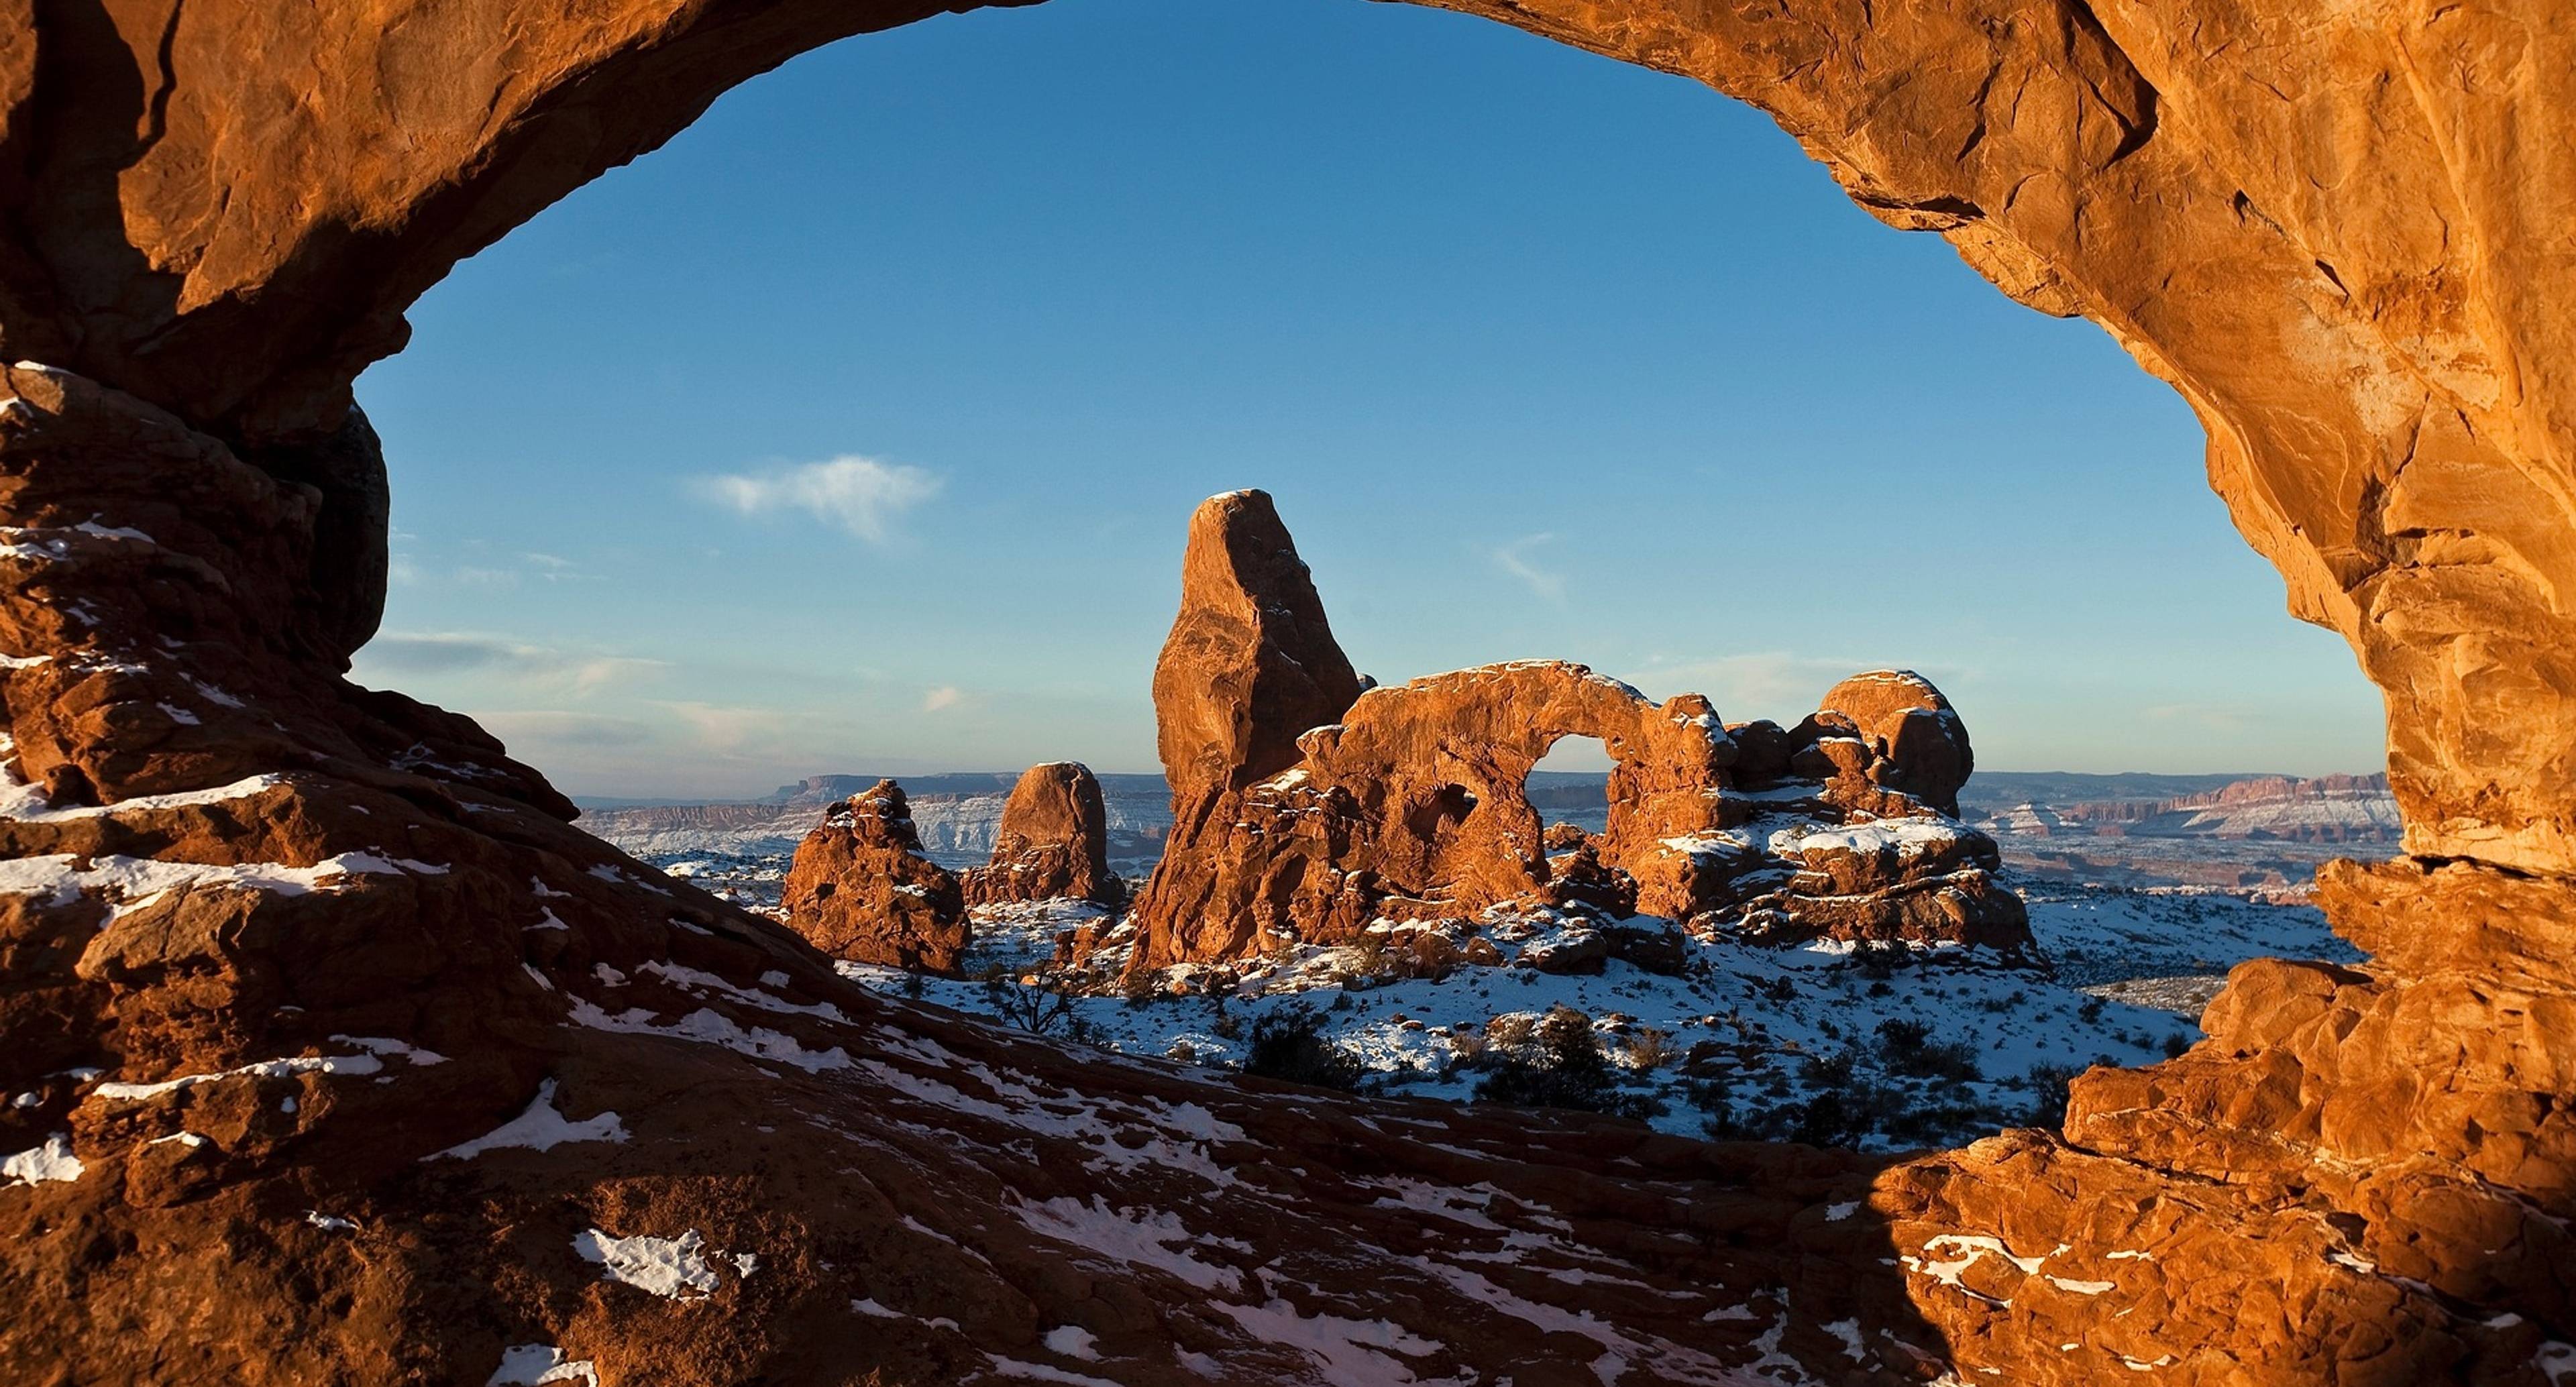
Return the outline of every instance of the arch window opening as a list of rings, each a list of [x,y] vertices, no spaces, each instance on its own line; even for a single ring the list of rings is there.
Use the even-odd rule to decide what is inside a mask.
[[[730,97],[667,148],[601,180],[463,268],[415,311],[416,344],[362,381],[402,499],[390,617],[358,675],[468,710],[577,796],[609,842],[773,915],[804,836],[882,778],[903,782],[923,857],[960,881],[962,965],[945,976],[849,958],[843,971],[876,987],[1119,1049],[1408,1094],[1619,1111],[1669,1131],[1890,1147],[1957,1141],[2046,1115],[2081,1066],[2149,1062],[2195,1037],[2196,1000],[2239,958],[2340,955],[2311,910],[2266,902],[2307,856],[2297,787],[2267,820],[2219,772],[2367,770],[2379,711],[2332,636],[2284,625],[2275,577],[2237,543],[2204,491],[2190,414],[2095,331],[2007,304],[1939,242],[1875,224],[1760,116],[1659,77],[1443,15],[1365,6],[1289,15],[1132,1],[942,19],[820,51]],[[1180,517],[1207,492],[1250,483],[1278,493],[1344,648],[1390,681],[1579,646],[1602,673],[1666,696],[1703,692],[1743,753],[1722,777],[1739,810],[1610,843],[1609,752],[1598,737],[1563,736],[1519,779],[1548,870],[1459,887],[1429,855],[1336,913],[1347,871],[1292,854],[1243,899],[1240,949],[1136,969],[1154,934],[1138,905],[1191,825],[1230,830],[1242,803],[1175,804],[1147,691],[1174,604]],[[1978,771],[1916,831],[1798,809],[1814,785],[1880,794],[1860,729],[1801,727],[1835,680],[1893,659],[1925,665],[1975,728]],[[1066,758],[1097,772],[1110,891],[1024,901],[986,883],[1020,771]],[[2032,916],[2028,957],[1820,923],[1840,895],[1926,893],[1980,864],[1981,838]],[[1388,827],[1441,842],[1495,809],[1486,780],[1459,774]],[[1320,836],[1378,830],[1365,797],[1291,804]],[[1655,877],[1656,854],[1707,862],[1687,882]],[[1316,121],[1309,91],[1349,92],[1345,116]]]

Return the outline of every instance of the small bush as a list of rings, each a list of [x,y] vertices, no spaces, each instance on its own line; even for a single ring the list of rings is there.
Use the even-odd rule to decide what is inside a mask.
[[[2167,1060],[2180,1059],[2191,1047],[2190,1039],[2178,1032],[2168,1034],[2163,1044],[2162,1052]]]
[[[1621,1044],[1622,1057],[1628,1068],[1644,1071],[1659,1069],[1679,1059],[1682,1052],[1668,1032],[1649,1027],[1641,1027]]]
[[[1462,1022],[1453,1027],[1448,1038],[1453,1064],[1472,1066],[1488,1049],[1488,1038],[1469,1023]]]
[[[1041,1036],[1061,1030],[1068,1038],[1087,1044],[1098,1043],[1098,1029],[1078,1014],[1076,997],[1059,978],[1051,977],[1029,982],[1014,981],[997,967],[984,974],[983,985],[987,1008],[996,1016],[1018,1028]]]
[[[1693,1080],[1684,1086],[1684,1099],[1691,1107],[1703,1114],[1702,1131],[1709,1140],[1733,1140],[1757,1137],[1759,1133],[1734,1106],[1729,1085],[1722,1079]]]
[[[1493,1018],[1485,1030],[1486,1039],[1493,1049],[1508,1051],[1519,1049],[1530,1044],[1537,1026],[1537,1018],[1525,1013],[1510,1013]]]
[[[1282,1007],[1255,1020],[1250,1028],[1243,1072],[1255,1076],[1349,1092],[1358,1090],[1369,1075],[1367,1068],[1355,1052],[1323,1034],[1325,1014],[1306,1004]]]
[[[1623,1091],[1588,1019],[1581,1011],[1559,1006],[1531,1026],[1523,1044],[1507,1047],[1491,1033],[1517,1017],[1498,1018],[1488,1032],[1495,1045],[1487,1053],[1488,1073],[1477,1083],[1474,1100],[1518,1106],[1569,1109],[1643,1119],[1662,1113],[1666,1105],[1651,1095]]]
[[[1838,1089],[1849,1084],[1853,1078],[1857,1061],[1857,1052],[1847,1048],[1830,1055],[1808,1057],[1801,1064],[1800,1079],[1812,1087]]]
[[[1928,1025],[1919,1021],[1892,1019],[1881,1023],[1877,1031],[1881,1061],[1890,1073],[1905,1077],[1972,1083],[1983,1076],[1972,1048],[1964,1042],[1932,1042]]]

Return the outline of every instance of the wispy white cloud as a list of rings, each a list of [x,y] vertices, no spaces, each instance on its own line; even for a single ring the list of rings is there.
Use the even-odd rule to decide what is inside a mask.
[[[551,582],[596,580],[600,575],[585,572],[576,561],[548,553],[530,551],[513,556],[493,554],[487,541],[467,541],[458,554],[469,561],[455,563],[427,562],[402,544],[418,542],[416,536],[396,535],[397,547],[389,557],[388,580],[396,586],[418,588],[454,587],[487,590],[517,589],[530,576]]]
[[[749,517],[800,510],[874,545],[886,542],[895,519],[939,493],[943,480],[925,469],[847,454],[826,461],[750,474],[725,474],[699,478],[695,487],[705,497]]]
[[[1563,605],[1566,597],[1566,579],[1563,574],[1541,566],[1530,557],[1529,551],[1553,541],[1555,537],[1550,531],[1521,537],[1490,552],[1497,567],[1526,583],[1535,595],[1553,604]]]
[[[959,706],[967,697],[961,689],[950,685],[941,685],[928,690],[922,704],[924,712],[935,713]]]
[[[575,561],[544,552],[530,551],[521,555],[535,575],[550,582],[568,581],[595,578],[600,575],[585,573]]]
[[[387,632],[376,637],[357,657],[361,673],[407,676],[479,673],[524,685],[584,695],[658,675],[669,666],[658,660],[561,649],[487,635],[458,632]]]

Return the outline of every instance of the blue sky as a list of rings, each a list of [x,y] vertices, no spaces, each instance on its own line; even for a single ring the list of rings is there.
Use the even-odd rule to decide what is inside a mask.
[[[811,54],[732,94],[663,150],[597,181],[458,270],[413,310],[414,342],[359,383],[394,474],[397,565],[384,628],[355,675],[474,714],[574,794],[740,796],[816,771],[1002,769],[1068,756],[1110,771],[1154,768],[1149,669],[1173,610],[1185,517],[1205,494],[1256,485],[1276,495],[1356,664],[1386,681],[1509,657],[1577,658],[1662,695],[1706,691],[1728,717],[1797,718],[1839,675],[1883,664],[1923,669],[1957,701],[1989,768],[2319,772],[2381,765],[2380,706],[2339,639],[2286,617],[2279,578],[2238,539],[2203,479],[2200,434],[2184,405],[2089,324],[2048,319],[2003,299],[1939,240],[1875,223],[1760,115],[1704,89],[1464,17],[1401,6],[1261,0],[1060,0],[1034,9],[947,16]]]

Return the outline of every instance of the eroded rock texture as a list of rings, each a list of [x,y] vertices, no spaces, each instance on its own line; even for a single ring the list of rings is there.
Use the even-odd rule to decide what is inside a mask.
[[[1233,671],[1347,670],[1293,542],[1260,492],[1235,492],[1206,501],[1190,522],[1182,610],[1159,662],[1156,689],[1177,827],[1129,922],[1132,969],[1237,961],[1289,941],[1345,943],[1380,922],[1499,923],[1537,909],[1582,916],[1533,948],[1538,967],[1598,966],[1618,948],[1612,926],[1637,911],[1718,933],[1789,942],[1820,937],[2019,948],[2030,939],[2020,900],[1994,883],[1995,844],[1951,816],[1973,758],[1964,726],[1936,688],[1916,674],[1884,670],[1856,676],[1827,693],[1826,707],[1789,730],[1768,722],[1724,725],[1705,697],[1688,693],[1657,704],[1627,685],[1566,661],[1528,661],[1463,670],[1335,698],[1281,697]],[[1566,736],[1598,738],[1613,761],[1604,833],[1552,833],[1526,795],[1529,772]]]
[[[1849,1289],[1877,1225],[1826,1213],[1865,1198],[1869,1162],[1788,1148],[1711,1149],[1628,1124],[1357,1103],[1056,1047],[876,999],[795,934],[631,862],[570,826],[570,808],[463,719],[342,683],[330,609],[310,599],[317,501],[152,406],[63,373],[0,372],[0,698],[9,728],[0,752],[0,1080],[0,1357],[12,1382],[465,1383],[595,1379],[605,1384],[940,1383],[1009,1378],[1159,1384],[1490,1378],[1591,1385],[1606,1354],[1638,1381],[1720,1381],[1738,1365],[1838,1355],[1839,1341],[1788,1304],[1846,1307],[1928,1355],[1936,1348],[1892,1281]],[[858,796],[837,834],[902,848],[898,792]]]
[[[2037,1382],[2543,1383],[2576,1363],[2566,1288],[2576,849],[2576,462],[2574,11],[2557,2],[2050,0],[1702,6],[1643,0],[1461,0],[1457,7],[1705,83],[1761,106],[1891,225],[1937,232],[2016,299],[2102,324],[2204,420],[2211,480],[2304,617],[2341,631],[2383,692],[2412,863],[2328,878],[2336,922],[2380,955],[2366,971],[2251,965],[2212,1010],[2212,1039],[2174,1065],[2083,1080],[2065,1140],[2027,1132],[1868,1173],[1842,1158],[1649,1140],[1630,1127],[1248,1095],[1159,1070],[1086,1062],[867,999],[794,937],[621,860],[564,824],[560,799],[465,720],[338,681],[381,596],[384,476],[347,384],[402,339],[401,310],[450,266],[581,182],[669,136],[727,87],[819,42],[921,17],[930,7],[817,0],[300,6],[0,0],[0,356],[76,371],[10,370],[0,428],[0,653],[13,760],[0,877],[0,1051],[14,1098],[0,1113],[0,1359],[34,1381],[481,1381],[579,1361],[608,1382],[931,1381],[1049,1368],[1122,1382],[1278,1381],[1318,1370],[1298,1342],[1340,1344],[1377,1376],[1628,1384],[1764,1374]],[[1348,711],[1358,683],[1329,668],[1308,683],[1321,719],[1280,718],[1288,739]],[[562,1126],[586,1138],[423,1161],[488,1134]],[[1288,769],[1293,742],[1268,742],[1239,791]]]
[[[838,959],[948,974],[957,970],[970,939],[967,903],[957,876],[927,859],[902,788],[894,780],[884,780],[836,807],[800,842],[783,887],[781,902],[789,925],[821,951]]]
[[[1107,814],[1099,782],[1088,768],[1072,761],[1035,765],[1023,774],[1007,798],[988,864],[968,871],[961,880],[968,905],[1074,898],[1115,905],[1123,895],[1121,883],[1109,866]]]

